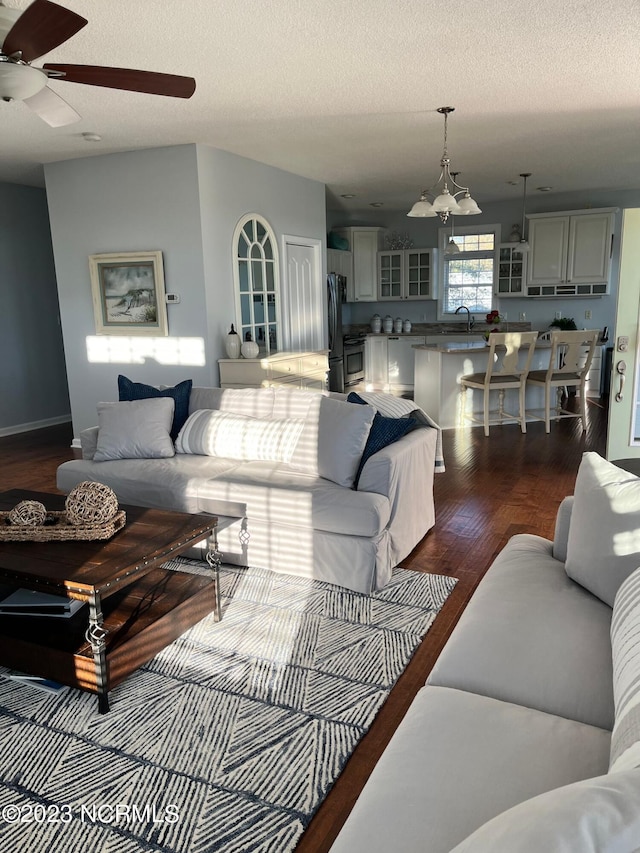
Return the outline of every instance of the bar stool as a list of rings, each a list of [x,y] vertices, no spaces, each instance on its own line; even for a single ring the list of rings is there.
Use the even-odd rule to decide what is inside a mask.
[[[600,334],[598,330],[589,330],[565,331],[560,330],[551,332],[550,337],[551,345],[548,369],[531,371],[527,378],[527,384],[544,388],[544,416],[539,416],[532,410],[528,411],[529,416],[545,422],[545,432],[550,433],[551,405],[551,389],[556,388],[556,406],[553,415],[554,419],[570,417],[581,419],[583,433],[586,429],[586,399],[585,386],[597,342]],[[579,385],[580,412],[570,412],[562,407],[563,390],[567,393],[567,387]]]
[[[463,375],[459,380],[461,387],[461,416],[483,424],[485,437],[489,435],[489,424],[502,423],[505,419],[518,421],[522,432],[526,433],[525,406],[525,385],[532,359],[538,332],[531,332],[492,332],[489,336],[488,366],[485,372]],[[483,391],[483,420],[466,413],[466,393],[467,387]],[[507,389],[517,389],[519,393],[519,410],[518,415],[507,413],[504,408],[504,396]],[[491,418],[490,401],[490,393],[493,389],[498,391],[498,407],[495,418]],[[519,350],[526,350],[523,361]]]

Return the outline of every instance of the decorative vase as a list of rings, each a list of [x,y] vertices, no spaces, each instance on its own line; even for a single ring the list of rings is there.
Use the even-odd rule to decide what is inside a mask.
[[[259,347],[257,343],[253,341],[249,340],[242,343],[241,350],[243,357],[250,359],[258,357],[259,351]]]
[[[239,358],[241,353],[241,343],[240,338],[234,328],[232,323],[231,330],[226,337],[225,345],[228,358],[233,359]]]

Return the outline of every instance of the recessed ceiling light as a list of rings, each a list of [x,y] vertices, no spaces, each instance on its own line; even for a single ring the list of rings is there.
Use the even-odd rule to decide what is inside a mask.
[[[95,133],[91,132],[83,132],[82,135],[83,139],[88,142],[98,142],[102,140],[101,136]]]
[[[341,197],[347,199],[354,198],[355,196],[355,194],[345,193],[346,194],[341,194]]]
[[[370,207],[371,206],[376,208],[384,206],[382,202],[372,202],[374,203],[370,203]]]
[[[543,186],[536,188],[541,192],[548,192],[552,191],[553,187],[549,186]]]

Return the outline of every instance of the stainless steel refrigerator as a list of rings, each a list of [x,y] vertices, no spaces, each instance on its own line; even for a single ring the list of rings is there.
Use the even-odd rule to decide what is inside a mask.
[[[328,340],[329,352],[329,391],[344,392],[344,348],[342,326],[342,306],[346,296],[346,278],[331,272],[327,277]]]

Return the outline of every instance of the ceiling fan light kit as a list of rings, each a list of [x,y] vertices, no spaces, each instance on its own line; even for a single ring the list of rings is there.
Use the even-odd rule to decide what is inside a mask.
[[[476,215],[482,212],[475,200],[471,197],[469,188],[457,184],[453,176],[455,173],[450,172],[450,160],[447,148],[447,123],[448,115],[456,109],[452,107],[440,107],[436,111],[444,116],[444,142],[442,158],[440,162],[441,172],[435,183],[428,189],[422,191],[419,201],[415,203],[407,215],[411,217],[428,217],[439,216],[442,222],[446,222],[450,215]],[[450,192],[449,185],[457,191]],[[458,201],[457,196],[463,197]]]
[[[5,57],[0,57],[0,98],[5,101],[18,100],[24,100],[36,94],[46,86],[48,79],[47,75],[38,69],[26,64],[17,63],[10,61]]]
[[[171,97],[190,98],[195,90],[195,79],[185,76],[146,71],[99,66],[46,63],[41,69],[30,66],[32,61],[56,48],[74,35],[88,23],[85,18],[49,0],[35,0],[21,13],[4,5],[0,2],[0,98],[5,101],[20,100],[51,126],[57,127],[77,121],[81,118],[48,84],[49,78],[55,78],[63,81]]]

